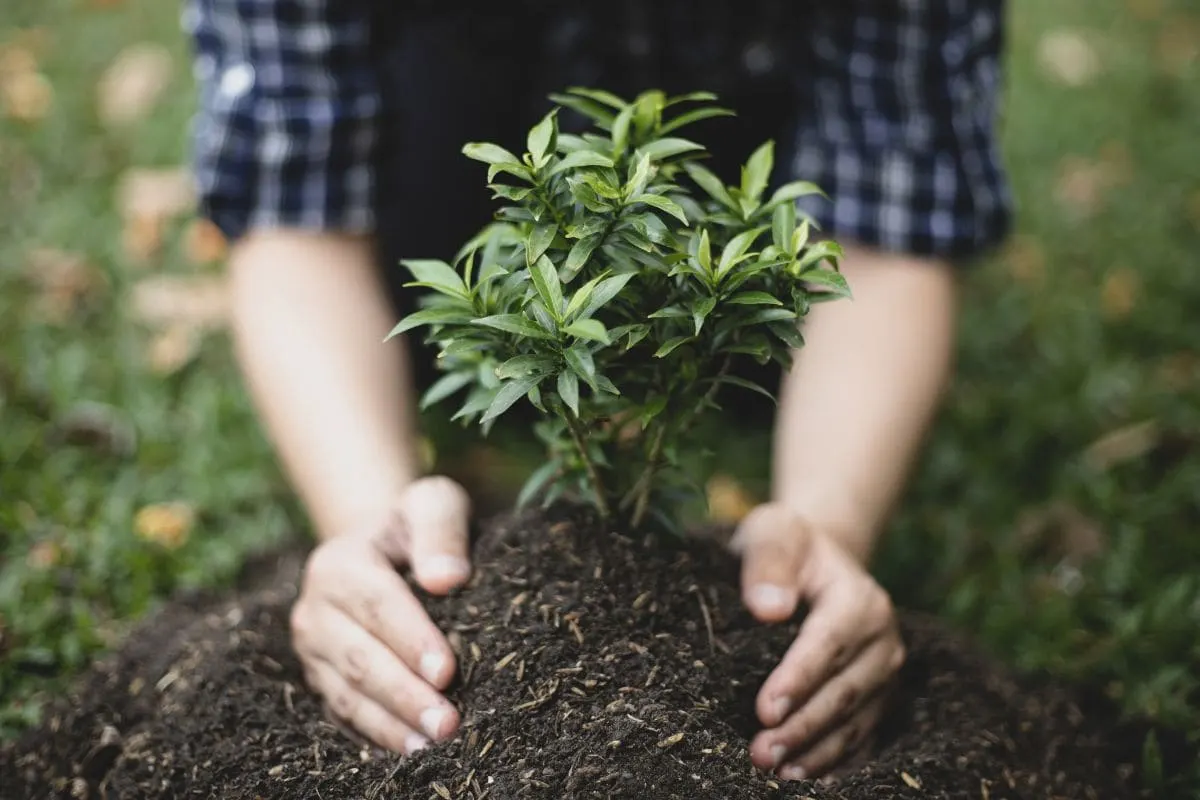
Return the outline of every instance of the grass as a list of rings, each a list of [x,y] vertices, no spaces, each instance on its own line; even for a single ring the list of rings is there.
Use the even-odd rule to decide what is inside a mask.
[[[957,380],[877,565],[881,578],[903,604],[937,611],[970,628],[1010,663],[1101,686],[1129,711],[1193,733],[1200,730],[1200,385],[1200,270],[1200,161],[1194,154],[1200,115],[1200,20],[1187,1],[1014,0],[1003,142],[1020,207],[1019,231],[1011,246],[967,277]],[[192,97],[176,6],[142,0],[120,3],[14,0],[0,18],[0,42],[42,25],[49,34],[39,64],[55,92],[50,114],[31,125],[0,117],[0,568],[0,733],[11,734],[36,720],[42,700],[170,592],[228,582],[247,555],[303,527],[237,380],[225,338],[212,335],[183,369],[163,375],[147,367],[145,352],[155,333],[129,313],[129,289],[150,272],[133,265],[122,247],[123,220],[112,202],[118,179],[127,168],[184,164]],[[139,41],[162,42],[176,54],[173,88],[147,119],[116,131],[98,124],[94,102],[96,77],[125,46]],[[47,318],[24,268],[38,247],[83,254],[109,284],[61,323]],[[1057,29],[1079,33],[1093,45],[1102,72],[1083,87],[1063,86],[1045,65],[1044,35]],[[717,443],[752,491],[765,480],[760,437]],[[216,270],[187,264],[180,220],[169,228],[158,272],[181,274]],[[187,503],[178,538],[165,538],[137,512],[159,503]],[[72,417],[99,403],[100,441],[82,442]],[[136,448],[123,452],[104,436],[127,427],[136,433]],[[1186,797],[1200,782],[1181,773],[1172,789]]]

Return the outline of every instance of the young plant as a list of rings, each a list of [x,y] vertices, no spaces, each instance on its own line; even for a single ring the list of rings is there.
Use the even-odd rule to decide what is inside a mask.
[[[716,97],[704,92],[675,97],[649,90],[630,102],[605,91],[577,88],[550,98],[558,105],[528,132],[527,152],[520,156],[492,143],[467,143],[463,154],[488,165],[487,184],[501,204],[494,221],[463,247],[452,264],[429,260],[403,261],[416,280],[408,285],[430,290],[421,309],[399,322],[391,337],[424,326],[445,374],[423,395],[422,408],[467,391],[455,418],[480,422],[485,430],[516,403],[527,400],[546,415],[535,429],[548,448],[548,461],[531,475],[518,501],[521,506],[539,495],[545,505],[570,492],[589,500],[605,519],[617,516],[636,529],[651,519],[674,529],[674,509],[686,493],[699,491],[681,467],[691,462],[687,434],[727,386],[773,396],[769,390],[734,374],[740,359],[790,366],[790,352],[804,343],[797,327],[813,303],[850,295],[837,263],[842,251],[835,242],[812,238],[817,226],[796,208],[797,197],[821,192],[810,182],[791,182],[765,197],[773,166],[773,144],[769,141],[749,156],[737,186],[727,186],[700,162],[708,154],[702,145],[675,135],[687,124],[733,112],[706,104]],[[558,113],[565,106],[595,123],[579,136],[559,131]]]

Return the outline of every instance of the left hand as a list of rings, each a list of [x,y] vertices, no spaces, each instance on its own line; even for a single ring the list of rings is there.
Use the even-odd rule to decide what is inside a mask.
[[[883,712],[887,689],[904,661],[905,653],[891,599],[860,562],[831,536],[815,528],[790,509],[776,502],[756,507],[741,524],[730,546],[742,556],[742,593],[749,610],[763,623],[789,620],[801,600],[809,607],[798,635],[781,662],[761,688],[755,708],[764,728],[750,744],[752,763],[787,780],[817,779],[864,746]]]

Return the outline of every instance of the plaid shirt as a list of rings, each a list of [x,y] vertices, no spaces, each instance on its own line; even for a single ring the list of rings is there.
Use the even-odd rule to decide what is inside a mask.
[[[804,25],[796,26],[787,47],[798,109],[790,163],[784,165],[792,177],[815,181],[829,193],[832,202],[806,199],[804,208],[833,236],[898,252],[953,257],[973,255],[1002,239],[1010,224],[1011,202],[997,146],[995,126],[1000,91],[1003,0],[804,0],[811,5]],[[196,47],[195,71],[202,95],[194,129],[194,156],[203,212],[232,239],[252,228],[285,226],[364,233],[375,229],[378,152],[382,117],[388,110],[380,72],[377,11],[399,0],[187,0],[183,22]],[[747,49],[743,62],[757,57]]]

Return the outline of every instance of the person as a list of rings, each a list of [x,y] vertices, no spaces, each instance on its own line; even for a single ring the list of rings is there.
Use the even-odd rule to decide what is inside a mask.
[[[805,323],[806,344],[783,383],[775,434],[772,497],[745,517],[731,543],[741,558],[743,602],[763,624],[786,620],[802,604],[808,608],[796,639],[757,695],[752,762],[786,779],[823,777],[867,742],[905,653],[892,602],[869,572],[869,561],[951,372],[959,265],[1003,239],[1012,214],[995,133],[1001,73],[1004,0],[930,0],[781,3],[521,3],[486,12],[470,4],[372,3],[367,0],[190,0],[184,19],[194,41],[201,100],[193,134],[202,210],[229,237],[235,351],[256,407],[320,539],[307,562],[291,621],[294,645],[309,683],[337,719],[384,748],[407,754],[454,734],[461,716],[442,694],[456,674],[453,653],[396,568],[407,564],[425,591],[444,594],[469,579],[468,496],[453,480],[420,474],[414,405],[416,348],[380,343],[409,299],[396,289],[397,258],[450,256],[489,214],[480,171],[458,153],[465,140],[513,141],[544,109],[548,92],[574,83],[602,88],[709,88],[715,82],[766,113],[750,134],[758,142],[777,132],[786,148],[785,172],[821,184],[831,200],[805,208],[848,250],[842,266],[855,298],[817,306]]]

